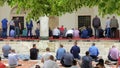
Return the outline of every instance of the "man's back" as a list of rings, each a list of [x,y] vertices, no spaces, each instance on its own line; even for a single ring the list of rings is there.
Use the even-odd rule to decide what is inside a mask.
[[[56,28],[54,29],[53,30],[53,35],[59,35],[60,33],[60,31]]]
[[[66,53],[63,57],[64,64],[67,65],[72,65],[72,62],[74,58],[72,54],[68,53]]]
[[[8,61],[9,65],[17,65],[18,63],[18,56],[14,53],[10,53],[8,56]]]
[[[111,48],[109,54],[110,52],[110,56],[114,59],[118,59],[119,55],[119,50],[116,48]]]
[[[111,19],[110,23],[110,27],[113,28],[113,27],[118,28],[119,27],[118,22],[118,20],[114,18],[112,19]]]
[[[47,60],[47,62],[46,60],[43,66],[45,68],[59,68],[59,67],[55,61],[51,60]]]
[[[31,48],[30,51],[30,59],[36,60],[38,55],[38,49],[35,48]]]
[[[98,56],[99,52],[97,47],[93,46],[92,45],[89,49],[90,55]]]
[[[59,61],[62,57],[66,52],[64,48],[59,48],[57,51],[56,57]]]
[[[4,57],[8,57],[9,52],[10,54],[11,47],[8,45],[6,45],[2,47],[2,49]]]
[[[70,52],[73,54],[74,58],[76,58],[80,59],[79,55],[80,51],[80,48],[76,45],[75,45],[71,48]]]

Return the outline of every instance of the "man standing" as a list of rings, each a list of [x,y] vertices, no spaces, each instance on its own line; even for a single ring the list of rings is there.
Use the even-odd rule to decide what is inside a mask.
[[[111,34],[110,31],[111,31],[110,26],[110,19],[111,18],[107,17],[106,24],[106,35],[109,39]]]
[[[97,56],[99,55],[99,51],[97,47],[96,48],[95,43],[94,42],[90,48],[89,49],[90,56],[92,57],[92,60],[93,58],[96,62],[97,60]]]
[[[116,31],[119,26],[118,21],[115,17],[114,15],[110,22],[111,34],[111,38],[115,38]]]
[[[37,59],[39,50],[36,48],[36,44],[33,44],[33,48],[30,49],[30,59],[35,60]]]
[[[79,52],[80,54],[80,49],[77,45],[77,41],[75,41],[74,45],[71,49],[70,51],[73,55],[75,59],[80,59]]]
[[[15,27],[15,31],[16,35],[15,33],[16,36],[14,37],[19,37],[19,35],[21,26],[18,16],[14,21]]]
[[[8,20],[5,18],[1,21],[2,25],[2,38],[7,38],[7,26]]]
[[[95,33],[94,31],[95,34],[95,38],[98,37],[98,33],[99,35],[98,30],[98,29],[101,25],[100,17],[99,19],[96,15],[94,19],[93,17],[93,21],[92,24],[94,28]]]
[[[14,68],[18,65],[18,61],[19,59],[17,54],[16,54],[14,49],[12,49],[10,54],[8,56],[8,63],[10,67],[11,68],[11,67]]]
[[[33,23],[32,20],[30,20],[31,21],[26,23],[26,27],[27,27],[27,37],[28,37],[28,35],[32,38],[32,27],[33,27]],[[30,35],[29,34],[30,34]]]
[[[111,46],[113,47],[109,50],[108,59],[112,61],[117,61],[119,57],[119,51],[115,46]]]
[[[10,44],[6,43],[7,44],[2,47],[3,55],[5,58],[9,58],[8,57],[9,52],[10,54],[11,46],[8,45]]]

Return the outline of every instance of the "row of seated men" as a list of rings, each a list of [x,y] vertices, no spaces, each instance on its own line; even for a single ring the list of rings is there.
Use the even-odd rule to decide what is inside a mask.
[[[74,46],[71,47],[70,52],[67,51],[66,53],[66,49],[62,47],[64,46],[62,45],[59,46],[61,47],[57,49],[56,55],[56,59],[59,60],[60,60],[61,65],[65,67],[72,67],[74,60],[77,60],[79,64],[80,59],[81,61],[82,59],[82,63],[80,64],[81,68],[92,68],[92,61],[99,62],[97,63],[101,62],[103,63],[99,65],[104,67],[101,68],[105,68],[104,64],[104,60],[101,58],[98,59],[99,51],[99,50],[95,45],[95,43],[92,44],[88,50],[88,52],[87,50],[84,57],[83,55],[81,59],[80,54],[80,48],[81,47],[77,46],[77,41],[76,43],[75,41]],[[6,45],[2,47],[3,52],[3,56],[7,58],[8,58],[8,62],[10,66],[14,66],[18,65],[18,59],[19,59],[17,55],[18,54],[14,52],[16,51],[12,49],[11,48],[7,43]],[[55,62],[51,52],[50,53],[50,48],[46,48],[46,52],[42,55],[41,62],[43,62],[43,67],[46,68],[59,68],[58,64]],[[119,50],[114,46],[113,45],[111,49],[110,47],[110,50],[108,54],[108,59],[112,61],[120,61],[119,58],[120,60],[119,54]],[[33,48],[30,49],[30,59],[33,60],[37,60],[37,58],[39,50],[36,45],[37,44],[33,44]]]
[[[32,32],[33,31],[29,31],[25,28],[22,30],[22,34],[18,36],[18,38],[21,37],[28,38],[28,37],[32,38],[33,37]],[[14,27],[13,29],[11,29],[9,33],[9,37],[16,38],[16,35]],[[39,29],[36,29],[35,32],[35,38],[39,38],[40,37],[40,33]],[[3,38],[3,34],[4,35],[1,29],[0,30],[0,38]],[[7,38],[7,37],[6,36],[6,38]]]
[[[58,39],[60,37],[67,38],[71,38],[75,37],[80,38],[88,38],[93,36],[93,31],[91,27],[87,27],[87,28],[84,26],[79,29],[75,29],[73,28],[69,30],[68,30],[65,28],[62,32],[60,28],[56,28],[52,30],[49,30],[49,36],[53,36],[54,39]],[[103,38],[104,36],[104,30],[100,28],[99,27],[98,33],[100,34],[97,34],[98,39],[99,38]]]

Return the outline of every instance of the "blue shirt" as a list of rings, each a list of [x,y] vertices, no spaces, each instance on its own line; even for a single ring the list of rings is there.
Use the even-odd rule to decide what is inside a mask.
[[[1,22],[2,24],[2,28],[7,28],[7,24],[8,20],[7,19],[3,19]]]
[[[95,46],[91,46],[89,49],[89,51],[90,55],[97,56],[99,55],[99,52],[97,47]]]
[[[70,52],[73,54],[74,58],[76,58],[80,59],[79,52],[80,54],[80,48],[76,45],[75,45],[71,48]]]
[[[87,30],[83,30],[81,33],[81,37],[84,38],[88,38],[88,31]]]
[[[15,30],[12,29],[10,32],[10,36],[13,37],[15,37]]]
[[[66,52],[67,51],[63,48],[59,48],[57,51],[56,57],[59,61],[61,59]]]
[[[10,53],[11,48],[7,43],[6,45],[2,47],[3,54],[4,56],[8,56],[9,52]]]

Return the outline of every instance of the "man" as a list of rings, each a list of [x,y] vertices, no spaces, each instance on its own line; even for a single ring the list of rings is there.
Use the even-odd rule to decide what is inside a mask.
[[[79,52],[80,54],[80,49],[77,45],[77,40],[76,42],[75,40],[74,45],[70,50],[70,51],[73,55],[75,59],[80,59]]]
[[[15,27],[15,31],[16,35],[15,33],[16,36],[14,37],[19,37],[20,29],[21,29],[21,25],[18,17],[14,20]]]
[[[107,17],[106,24],[106,35],[109,39],[110,37],[110,33],[111,35],[110,30],[111,30],[110,27],[110,19],[111,18]]]
[[[111,34],[111,38],[115,38],[116,30],[117,30],[119,26],[118,21],[115,17],[114,15],[113,17],[110,21]]]
[[[29,33],[31,38],[32,38],[32,30],[33,24],[32,20],[29,20],[31,21],[26,23],[27,31],[27,38]]]
[[[60,32],[61,37],[63,35],[64,27],[63,25],[59,28]]]
[[[14,20],[13,17],[9,23],[9,37],[10,35],[10,31],[13,30],[14,30]]]
[[[33,48],[30,49],[30,59],[33,60],[37,60],[39,50],[36,48],[36,44],[33,44]]]
[[[86,56],[84,56],[82,57],[82,61],[81,68],[92,68],[92,59],[89,55],[89,53],[90,52],[86,51]]]
[[[43,67],[44,68],[59,68],[58,64],[56,63],[53,56],[51,54],[48,60],[44,62]]]
[[[54,39],[58,39],[60,35],[60,30],[58,28],[54,28],[53,31],[53,37]]]
[[[108,59],[112,61],[117,61],[119,57],[119,50],[113,45],[111,49],[109,50]]]
[[[8,25],[7,27],[8,20],[5,18],[1,21],[2,25],[2,38],[7,38],[7,29]]]
[[[8,58],[8,54],[10,53],[11,47],[12,46],[9,46],[8,42],[5,43],[7,44],[2,47],[3,56],[6,58]]]
[[[100,17],[99,19],[97,15],[96,14],[95,18],[93,18],[92,24],[94,28],[95,33],[94,31],[95,34],[95,38],[98,37],[98,33],[99,35],[98,30],[98,29],[101,25]]]
[[[72,63],[74,59],[73,55],[71,53],[67,52],[61,59],[60,64],[61,62],[62,66],[67,67],[71,67],[72,65]]]
[[[93,58],[96,62],[97,60],[97,56],[99,55],[99,51],[97,47],[96,48],[95,43],[94,42],[90,48],[89,49],[90,56],[92,57],[92,60]]]
[[[14,49],[12,49],[10,54],[8,56],[8,63],[10,67],[15,68],[17,65],[18,67],[18,62],[19,58],[18,60],[18,55],[16,54]]]
[[[88,33],[88,29],[87,31],[86,27],[83,27],[82,31],[81,32],[81,38],[89,38]]]
[[[43,54],[41,61],[42,62],[44,63],[45,61],[49,60],[50,55],[52,55],[50,52],[50,48],[46,48],[46,53]]]
[[[76,27],[76,29],[74,29],[73,34],[74,37],[79,38],[80,36],[79,35],[79,31]]]
[[[1,61],[1,56],[0,59],[0,68],[6,68],[5,63],[4,65]]]
[[[60,60],[66,52],[66,50],[64,49],[62,44],[60,44],[60,47],[57,51],[56,57],[58,61],[59,60]]]
[[[71,38],[72,40],[73,36],[73,30],[75,29],[71,28],[73,29],[67,30],[66,34],[66,38]]]

